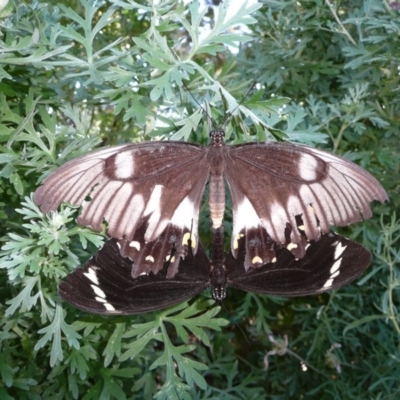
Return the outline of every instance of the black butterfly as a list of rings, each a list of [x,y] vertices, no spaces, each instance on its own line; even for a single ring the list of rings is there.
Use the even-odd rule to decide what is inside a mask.
[[[179,270],[173,278],[167,278],[169,262],[165,262],[162,269],[156,274],[152,272],[133,278],[131,273],[133,261],[122,257],[117,239],[110,239],[99,252],[82,267],[67,276],[66,280],[61,282],[59,292],[63,299],[83,311],[100,314],[118,314],[122,315],[142,313],[157,310],[179,303],[192,297],[208,287],[212,287],[214,298],[218,300],[225,298],[225,291],[227,286],[262,294],[292,296],[299,296],[318,293],[340,287],[352,281],[367,268],[371,260],[371,254],[360,245],[341,236],[331,232],[321,235],[318,241],[310,241],[303,258],[296,260],[293,254],[285,247],[277,251],[276,261],[247,271],[244,266],[246,249],[244,237],[239,239],[237,258],[230,253],[223,263],[212,263],[199,242],[196,255],[192,251],[180,262]]]
[[[386,201],[387,196],[383,188],[373,176],[352,162],[316,149],[285,143],[263,143],[228,146],[223,143],[224,131],[212,131],[210,145],[206,147],[182,142],[155,142],[117,146],[91,153],[70,161],[52,173],[35,192],[34,201],[46,212],[54,210],[64,201],[83,206],[78,222],[99,231],[104,220],[108,223],[107,234],[118,240],[121,256],[130,258],[133,279],[145,273],[162,271],[168,261],[167,278],[176,277],[188,260],[190,243],[193,263],[200,248],[197,231],[199,210],[205,185],[209,181],[209,203],[213,231],[217,231],[222,226],[225,204],[224,177],[230,188],[233,206],[233,230],[230,249],[234,260],[238,256],[239,240],[244,240],[243,264],[245,271],[267,265],[274,261],[280,248],[288,248],[298,260],[304,256],[307,244],[329,233],[330,225],[343,226],[372,216],[369,204],[372,200]],[[213,251],[221,247],[212,245]]]

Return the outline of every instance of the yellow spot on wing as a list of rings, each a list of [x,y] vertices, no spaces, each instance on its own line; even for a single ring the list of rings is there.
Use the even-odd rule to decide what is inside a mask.
[[[190,233],[192,232],[186,232],[183,237],[182,243],[184,246],[188,246],[189,244],[189,240],[191,240],[191,244],[192,248],[195,248],[196,246],[196,241],[195,236]]]
[[[252,264],[261,264],[263,262],[261,258],[259,256],[255,256],[252,260]]]
[[[245,235],[242,234],[237,234],[234,240],[233,247],[235,250],[238,249],[239,243],[238,243],[240,239],[241,238]]]
[[[135,248],[136,250],[140,251],[141,246],[139,242],[137,241],[133,241],[129,243],[129,247]]]
[[[167,261],[174,262],[175,260],[175,256],[167,255],[165,259],[165,261]]]

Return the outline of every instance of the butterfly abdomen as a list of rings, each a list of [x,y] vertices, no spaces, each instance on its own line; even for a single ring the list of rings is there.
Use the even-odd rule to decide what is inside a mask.
[[[224,216],[225,204],[225,185],[224,181],[225,161],[225,146],[215,146],[212,144],[208,147],[209,151],[208,156],[210,164],[209,193],[209,200],[210,216],[213,228],[215,229],[219,228],[222,224]]]

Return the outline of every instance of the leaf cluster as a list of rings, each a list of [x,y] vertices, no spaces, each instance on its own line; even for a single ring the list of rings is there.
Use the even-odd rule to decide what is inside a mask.
[[[0,397],[6,399],[151,399],[239,399],[282,398],[393,399],[399,396],[398,377],[400,373],[398,298],[399,288],[399,153],[399,49],[400,15],[393,2],[373,0],[332,2],[327,0],[242,2],[230,0],[208,8],[199,2],[114,0],[104,1],[76,0],[31,4],[10,0],[0,12],[0,254]],[[229,143],[283,139],[325,148],[349,158],[373,173],[387,189],[391,202],[373,207],[375,218],[341,231],[365,245],[374,255],[373,264],[361,280],[331,294],[293,299],[261,296],[230,290],[225,306],[233,315],[214,306],[207,293],[191,301],[157,313],[128,317],[104,317],[84,314],[61,302],[56,290],[60,280],[90,257],[103,242],[103,234],[75,225],[78,209],[66,204],[53,214],[45,215],[33,204],[31,194],[45,176],[62,163],[102,145],[168,138],[206,144],[210,128],[224,127]],[[200,223],[203,242],[208,245],[207,211],[203,206]],[[232,229],[229,214],[225,222],[227,233]]]

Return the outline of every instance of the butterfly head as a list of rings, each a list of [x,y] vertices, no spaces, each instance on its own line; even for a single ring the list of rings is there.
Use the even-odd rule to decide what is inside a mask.
[[[215,147],[219,147],[223,145],[224,141],[225,132],[222,130],[212,130],[209,135],[211,139],[211,144]]]
[[[226,270],[224,265],[217,265],[211,265],[211,275],[210,280],[212,287],[212,294],[214,299],[218,301],[222,301],[226,296],[226,287],[227,277]]]

